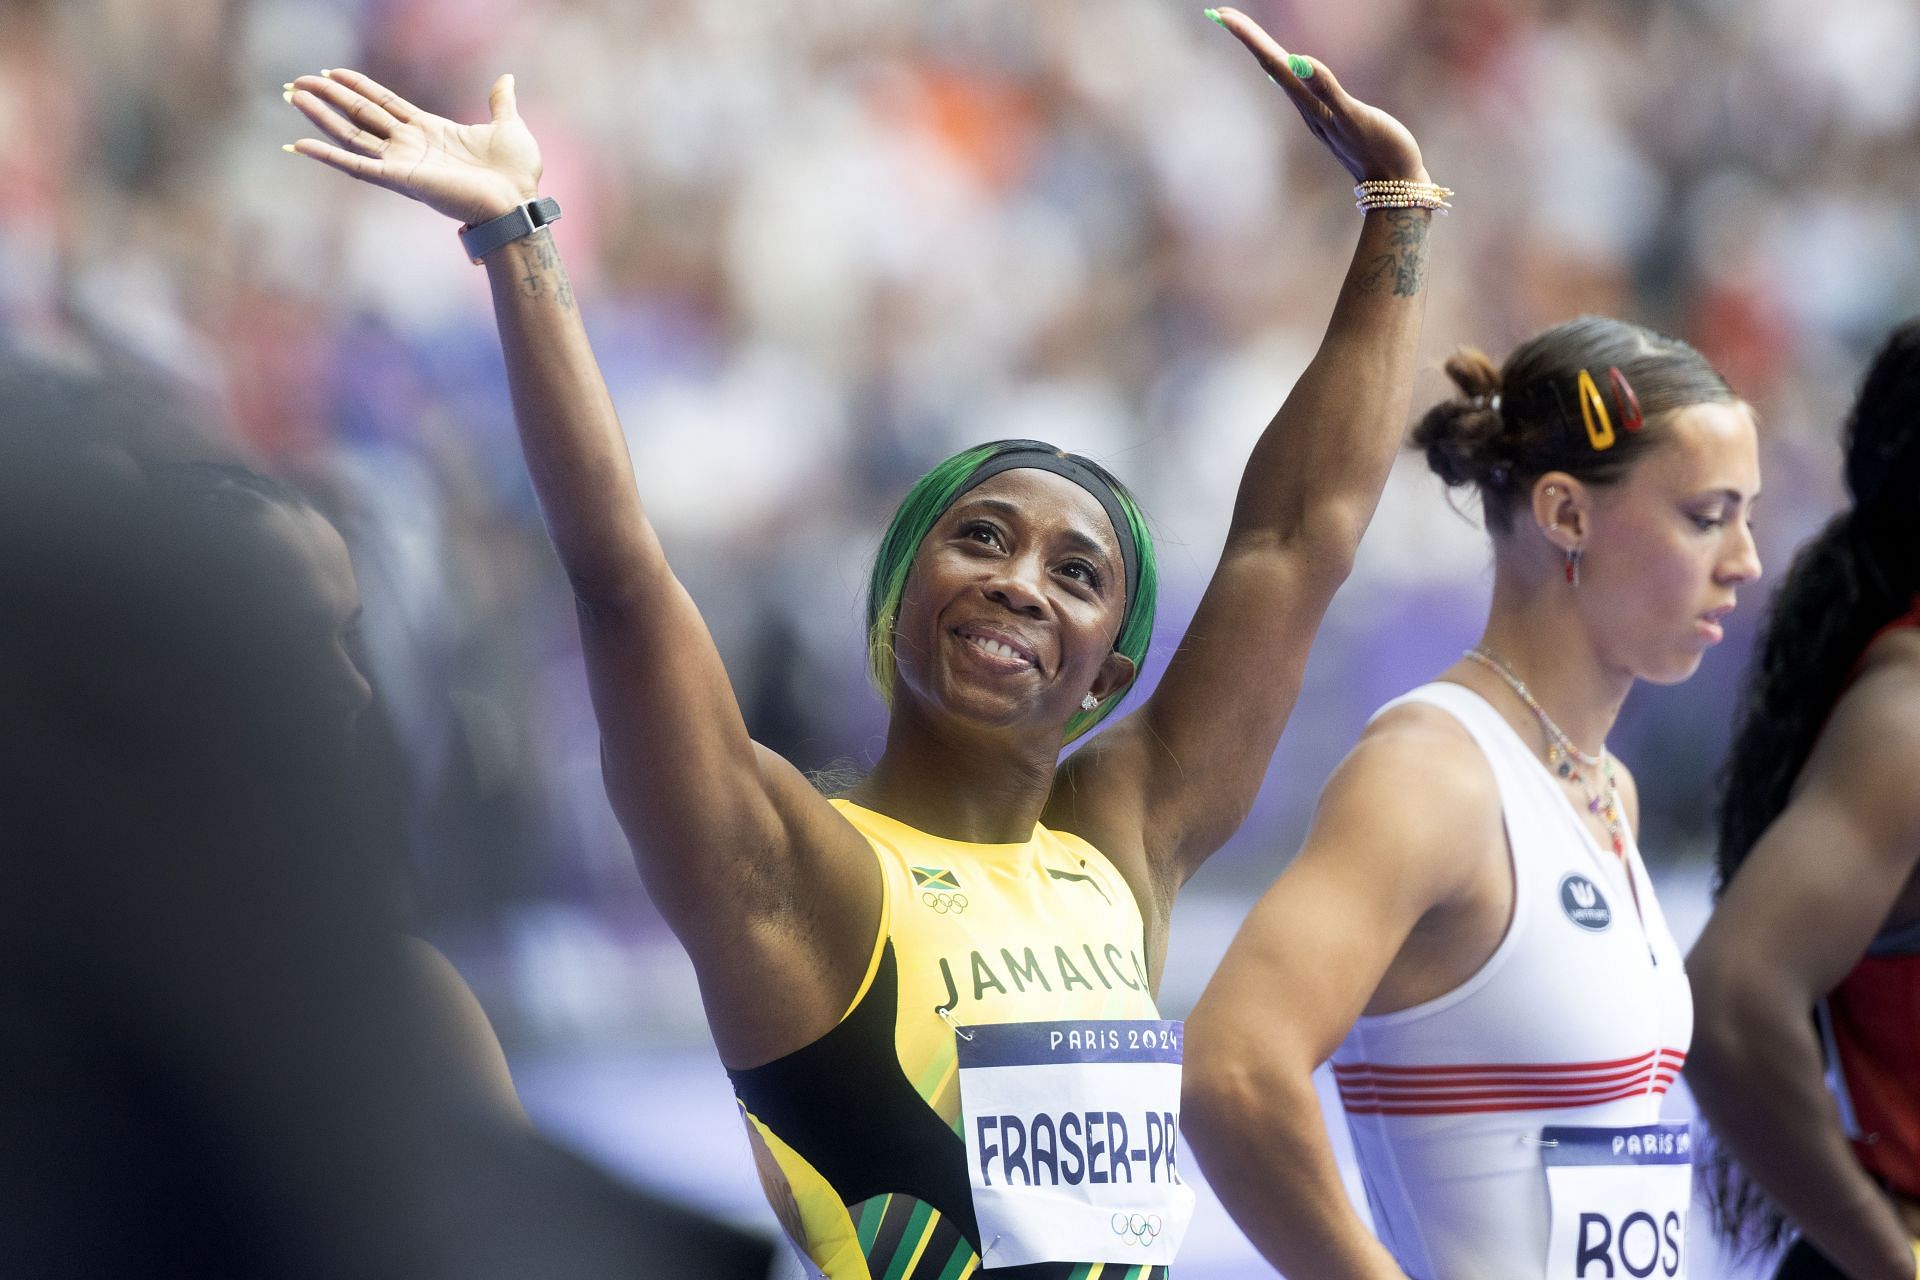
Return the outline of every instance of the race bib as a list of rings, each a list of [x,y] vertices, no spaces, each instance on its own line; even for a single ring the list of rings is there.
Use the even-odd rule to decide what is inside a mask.
[[[1182,1053],[1181,1022],[1125,1020],[979,1025],[964,1029],[957,1040],[959,1085],[971,1184],[984,1268],[1007,1267],[1044,1262],[1090,1262],[1163,1265],[1171,1263],[1193,1212],[1194,1193],[1181,1181],[1176,1162]]]
[[[1691,1200],[1691,1132],[1684,1122],[1621,1128],[1546,1127],[1542,1135],[1551,1217],[1546,1275],[1552,1280],[1673,1280],[1686,1275],[1686,1228]]]

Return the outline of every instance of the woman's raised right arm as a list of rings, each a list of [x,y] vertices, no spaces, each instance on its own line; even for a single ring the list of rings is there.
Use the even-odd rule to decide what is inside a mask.
[[[849,925],[878,918],[878,875],[859,838],[788,763],[752,743],[720,657],[697,609],[673,573],[642,505],[623,434],[549,229],[541,229],[485,256],[522,447],[549,534],[575,593],[609,792],[651,892],[690,949],[710,948],[721,965],[752,954],[766,916],[794,910],[796,881],[824,891],[816,907],[847,912]],[[423,110],[357,71],[336,70],[296,80],[288,99],[333,140],[302,139],[293,149],[362,180],[399,192],[468,225],[478,225],[536,197],[542,167],[537,145],[517,110],[511,76],[493,85],[489,123],[463,126]]]

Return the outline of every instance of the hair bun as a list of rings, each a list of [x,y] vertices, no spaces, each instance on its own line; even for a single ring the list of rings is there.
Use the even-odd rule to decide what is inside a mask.
[[[1510,477],[1511,460],[1505,447],[1500,397],[1501,373],[1484,353],[1472,347],[1460,347],[1445,361],[1444,370],[1459,391],[1459,397],[1437,404],[1424,415],[1412,434],[1412,443],[1424,451],[1431,469],[1449,486],[1475,485],[1493,489],[1503,488]]]
[[[1470,400],[1489,398],[1499,393],[1501,385],[1500,371],[1484,353],[1476,348],[1463,346],[1458,348],[1448,357],[1443,366],[1445,372],[1459,390],[1462,396]]]

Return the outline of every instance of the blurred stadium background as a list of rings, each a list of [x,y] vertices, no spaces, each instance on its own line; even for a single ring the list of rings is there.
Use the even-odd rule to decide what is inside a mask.
[[[713,625],[756,736],[808,767],[872,759],[884,720],[864,681],[858,597],[890,504],[938,456],[985,437],[1039,435],[1104,460],[1135,487],[1158,526],[1164,578],[1158,652],[1178,637],[1213,560],[1244,453],[1314,349],[1357,229],[1346,177],[1200,4],[1144,0],[762,0],[733,6],[657,0],[10,0],[0,7],[0,328],[10,351],[76,368],[132,369],[181,388],[210,433],[313,492],[348,534],[364,591],[366,659],[415,840],[409,875],[420,930],[453,956],[493,1015],[534,1115],[560,1136],[637,1178],[768,1227],[684,960],[644,896],[603,798],[570,607],[519,463],[484,285],[436,214],[278,151],[308,129],[278,95],[292,75],[344,64],[366,70],[431,110],[476,120],[493,76],[510,69],[566,217],[557,231],[667,549]],[[1438,227],[1418,409],[1445,392],[1437,361],[1457,342],[1503,353],[1528,332],[1585,310],[1645,321],[1699,344],[1762,414],[1766,490],[1759,535],[1772,577],[1839,500],[1835,430],[1866,352],[1920,297],[1920,10],[1901,0],[1749,0],[1247,0],[1246,10],[1412,128],[1458,210]],[[1375,705],[1439,669],[1476,636],[1490,577],[1483,535],[1407,456],[1317,646],[1306,691],[1252,820],[1193,886],[1176,920],[1164,1007],[1184,1013],[1250,901],[1297,847],[1319,785]],[[1684,929],[1704,911],[1713,784],[1764,591],[1756,590],[1692,682],[1635,692],[1613,744],[1641,778],[1643,839]],[[1184,1277],[1250,1274],[1251,1253],[1216,1208],[1195,1227]]]

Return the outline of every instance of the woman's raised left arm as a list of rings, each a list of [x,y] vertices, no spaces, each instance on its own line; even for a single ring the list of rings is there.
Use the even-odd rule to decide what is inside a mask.
[[[1076,831],[1137,825],[1156,888],[1171,893],[1236,829],[1249,810],[1301,685],[1308,652],[1332,596],[1345,579],[1404,433],[1425,300],[1429,208],[1370,209],[1320,348],[1254,447],[1240,484],[1223,555],[1163,679],[1142,707],[1070,759],[1055,802],[1077,812],[1055,816]],[[1218,17],[1281,86],[1313,132],[1356,179],[1428,183],[1419,148],[1408,130],[1389,115],[1350,96],[1320,62],[1289,55],[1248,18],[1231,9]]]

